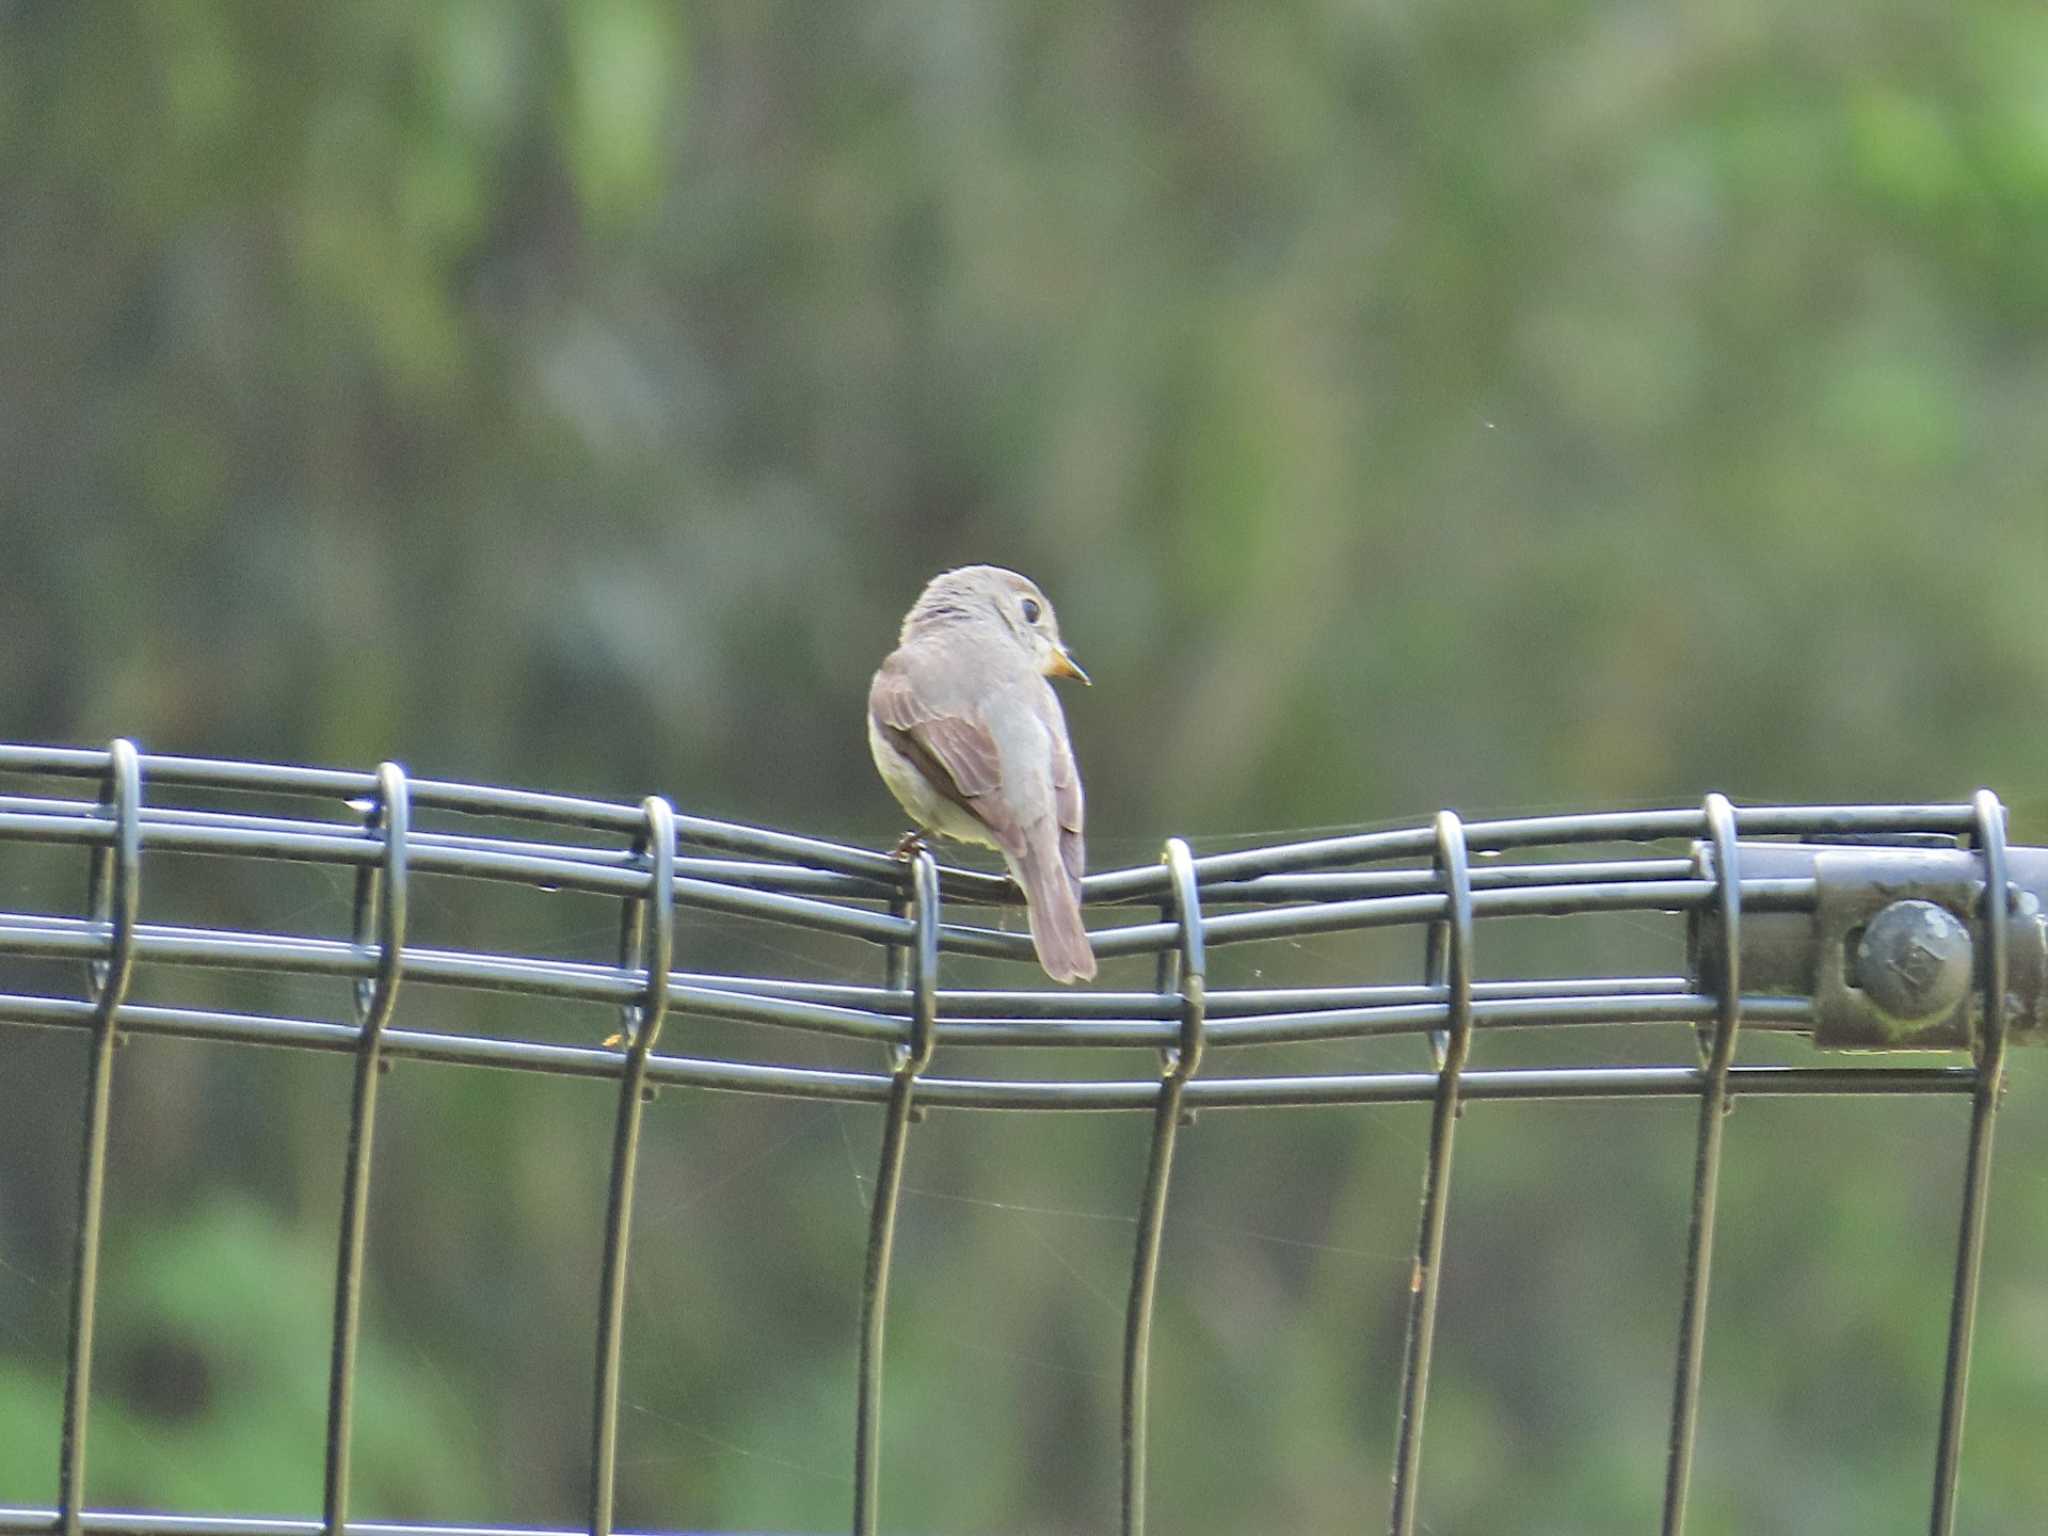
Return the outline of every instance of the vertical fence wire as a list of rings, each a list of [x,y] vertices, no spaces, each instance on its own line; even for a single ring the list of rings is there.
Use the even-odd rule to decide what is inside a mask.
[[[377,1090],[383,1064],[381,1046],[384,1029],[392,1014],[400,980],[407,919],[409,795],[404,769],[388,761],[378,769],[378,787],[366,824],[382,836],[382,862],[359,869],[355,885],[353,935],[356,946],[376,945],[377,961],[375,976],[353,983],[354,1014],[358,1032],[338,1244],[324,1468],[323,1520],[328,1536],[341,1536],[345,1526],[351,1452],[353,1382],[358,1338]]]
[[[1177,945],[1159,955],[1157,991],[1179,993],[1180,1031],[1177,1043],[1163,1052],[1163,1073],[1154,1114],[1147,1169],[1141,1195],[1126,1320],[1123,1363],[1121,1529],[1125,1536],[1142,1536],[1145,1524],[1149,1422],[1149,1360],[1157,1277],[1170,1177],[1186,1084],[1199,1069],[1203,1053],[1206,1012],[1206,962],[1201,910],[1191,851],[1183,839],[1169,839],[1164,856],[1172,885],[1168,916],[1177,920]]]
[[[916,1080],[928,1065],[936,1042],[939,903],[937,864],[928,848],[918,845],[911,858],[915,924],[908,974],[913,1003],[910,1044],[896,1047],[871,1214],[863,1281],[861,1329],[858,1354],[852,1528],[856,1536],[870,1536],[877,1529],[879,1494],[879,1440],[886,1305],[896,1221]]]
[[[1715,1032],[1702,1053],[1704,1076],[1699,1112],[1684,1288],[1682,1296],[1661,1529],[1665,1536],[1678,1536],[1683,1527],[1693,1462],[1724,1124],[1731,1105],[1727,1084],[1741,1017],[1740,966],[1741,899],[1734,808],[1725,796],[1712,793],[1704,802],[1704,816],[1713,851],[1723,967],[1717,982]]]
[[[1984,872],[1983,912],[1985,959],[1982,971],[1984,1003],[1968,1142],[1937,1448],[1930,1530],[1937,1536],[1948,1536],[1954,1529],[1959,1464],[1973,1334],[1982,1263],[1994,1123],[2004,1080],[2006,990],[2008,985],[2010,908],[2003,806],[1990,790],[1979,790],[1973,800],[1975,832]]]
[[[626,1285],[637,1160],[647,1090],[647,1064],[667,1011],[669,978],[673,960],[676,831],[674,810],[664,798],[650,797],[642,804],[645,824],[634,853],[648,862],[647,894],[628,898],[622,914],[619,951],[621,968],[636,966],[646,976],[643,999],[622,1008],[622,1030],[626,1052],[615,1119],[602,1264],[596,1351],[588,1521],[589,1536],[608,1536],[612,1529],[616,1483],[617,1433]]]
[[[118,1016],[132,976],[139,897],[141,830],[141,777],[139,756],[132,742],[117,739],[111,744],[103,799],[117,823],[111,847],[94,847],[89,863],[88,908],[95,923],[107,925],[109,958],[87,964],[94,1016],[88,1061],[59,1464],[58,1524],[62,1536],[80,1536],[86,1441],[113,1064]]]
[[[1411,1300],[1389,1523],[1393,1536],[1411,1536],[1417,1520],[1417,1484],[1425,1407],[1436,1320],[1454,1130],[1460,1110],[1460,1079],[1469,1051],[1472,1025],[1473,933],[1474,916],[1467,844],[1463,824],[1453,812],[1443,811],[1435,822],[1435,867],[1447,895],[1447,918],[1431,928],[1427,966],[1429,984],[1445,988],[1448,1027],[1438,1061],[1438,1087],[1434,1098],[1415,1262],[1411,1275]]]

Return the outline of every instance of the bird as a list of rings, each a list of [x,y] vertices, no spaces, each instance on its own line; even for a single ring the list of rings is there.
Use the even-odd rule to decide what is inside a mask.
[[[868,702],[868,742],[880,776],[919,829],[998,850],[1025,897],[1031,936],[1043,970],[1058,983],[1093,978],[1097,965],[1081,915],[1081,880],[1084,872],[1083,789],[1060,702],[1049,681],[1056,676],[1091,681],[1063,644],[1052,605],[1031,579],[993,565],[972,565],[940,573],[925,586],[903,621],[898,644],[873,675]]]

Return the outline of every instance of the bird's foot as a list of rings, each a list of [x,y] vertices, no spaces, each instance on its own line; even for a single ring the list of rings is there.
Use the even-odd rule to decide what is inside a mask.
[[[893,856],[908,862],[912,860],[928,846],[924,836],[920,831],[913,829],[905,833],[893,851]]]

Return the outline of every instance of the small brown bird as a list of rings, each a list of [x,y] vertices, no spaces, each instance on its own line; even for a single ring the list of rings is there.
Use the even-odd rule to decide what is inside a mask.
[[[1080,882],[1084,871],[1083,794],[1062,711],[1048,679],[1059,675],[1089,681],[1062,644],[1051,604],[1031,581],[1009,570],[981,564],[941,573],[926,586],[904,620],[897,646],[874,675],[869,698],[868,731],[871,752],[884,781],[918,826],[954,839],[996,848],[1025,894],[1033,942],[1045,971],[1057,982],[1093,978],[1097,967],[1080,912]]]

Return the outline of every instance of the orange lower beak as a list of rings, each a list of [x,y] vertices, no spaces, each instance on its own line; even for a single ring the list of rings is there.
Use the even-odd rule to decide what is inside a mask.
[[[1085,672],[1062,646],[1054,654],[1046,669],[1048,676],[1073,678],[1085,685],[1093,686],[1091,680]]]

